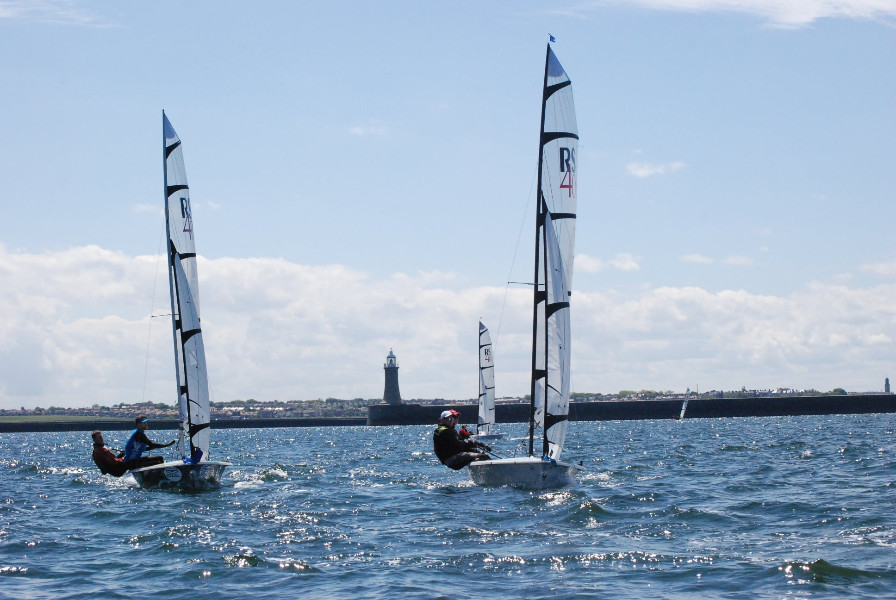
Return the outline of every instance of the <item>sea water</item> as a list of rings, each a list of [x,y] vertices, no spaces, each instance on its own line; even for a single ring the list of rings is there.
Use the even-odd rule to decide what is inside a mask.
[[[129,475],[119,479],[101,475],[92,462],[89,432],[0,434],[0,598],[186,598],[551,598],[896,598],[896,414],[844,416],[571,423],[564,459],[582,463],[587,470],[577,485],[562,490],[538,491],[473,487],[466,471],[450,472],[432,455],[430,426],[251,429],[215,431],[212,458],[233,461],[219,490],[201,493],[140,490]],[[492,445],[500,455],[511,455],[520,443],[508,438]],[[125,432],[106,432],[107,444],[121,447]],[[524,436],[523,425],[502,425],[509,438]]]

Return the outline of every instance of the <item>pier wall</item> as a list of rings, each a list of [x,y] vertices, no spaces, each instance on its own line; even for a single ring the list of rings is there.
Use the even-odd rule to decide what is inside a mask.
[[[764,417],[839,414],[896,413],[896,395],[889,394],[760,397],[742,398],[702,398],[689,400],[685,418]],[[569,418],[573,421],[669,419],[679,416],[682,400],[657,400],[619,400],[570,403]],[[421,405],[417,404],[388,405],[377,404],[368,407],[367,425],[412,425],[435,424],[442,411],[453,408],[461,413],[460,423],[475,424],[478,412],[477,406],[472,404]],[[529,404],[497,404],[496,409],[497,423],[527,422],[529,418]]]

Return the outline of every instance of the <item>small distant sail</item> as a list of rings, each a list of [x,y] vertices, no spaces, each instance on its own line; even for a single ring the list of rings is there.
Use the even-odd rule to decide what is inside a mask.
[[[480,378],[479,409],[477,427],[477,435],[490,435],[495,421],[495,399],[494,366],[492,350],[492,344],[489,331],[480,320],[479,327],[479,368]]]

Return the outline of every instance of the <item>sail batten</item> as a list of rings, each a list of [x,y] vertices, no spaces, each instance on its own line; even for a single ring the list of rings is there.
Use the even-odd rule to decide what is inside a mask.
[[[578,135],[573,133],[567,132],[545,132],[542,137],[542,143],[546,144],[552,141],[560,139],[573,139],[577,140],[579,139]]]

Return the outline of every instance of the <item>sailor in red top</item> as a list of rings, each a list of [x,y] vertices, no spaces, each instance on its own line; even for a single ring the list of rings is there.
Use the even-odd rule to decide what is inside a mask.
[[[94,445],[92,457],[97,466],[103,474],[109,474],[119,478],[128,470],[122,458],[123,453],[116,457],[105,445],[103,436],[101,432],[97,430],[92,433]]]

